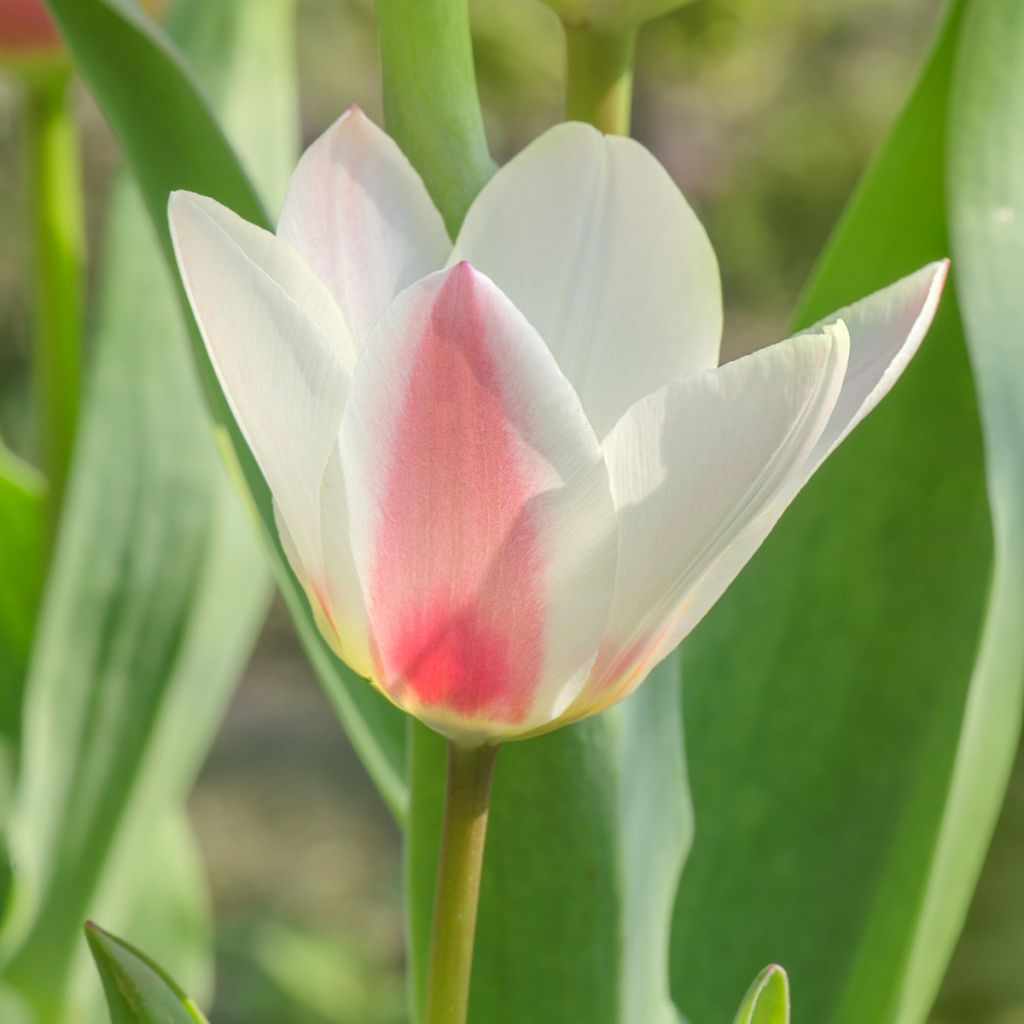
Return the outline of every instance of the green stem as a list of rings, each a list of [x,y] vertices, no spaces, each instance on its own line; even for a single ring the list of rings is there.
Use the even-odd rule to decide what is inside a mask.
[[[497,747],[487,746],[468,751],[449,742],[443,822],[434,899],[434,908],[423,1024],[465,1024],[467,1013],[479,890],[486,835],[490,792]]]
[[[384,111],[387,128],[420,173],[453,238],[470,203],[495,169],[488,151],[477,91],[466,0],[377,0],[377,17],[382,70]]]
[[[30,202],[33,242],[34,296],[33,339],[37,411],[42,465],[49,479],[48,516],[52,538],[60,509],[68,471],[78,411],[81,310],[81,276],[83,241],[82,214],[77,138],[69,105],[67,73],[61,71],[35,79],[28,86],[26,117]]]
[[[629,134],[636,35],[636,28],[613,32],[606,32],[566,24],[566,119],[588,122],[608,134]]]

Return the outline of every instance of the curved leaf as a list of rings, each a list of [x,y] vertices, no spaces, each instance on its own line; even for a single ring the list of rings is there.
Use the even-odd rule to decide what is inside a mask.
[[[1024,670],[1024,461],[1020,456],[1024,430],[1024,347],[1019,343],[1024,304],[1020,284],[1024,266],[1024,7],[1013,0],[976,0],[968,8],[953,81],[948,138],[948,206],[954,264],[958,267],[957,286],[980,401],[996,553],[986,623],[971,690],[943,828],[931,870],[915,945],[907,965],[898,1020],[924,1020],[967,912],[966,880],[979,874],[1020,739]]]
[[[166,219],[167,196],[173,189],[186,189],[214,197],[250,221],[269,227],[269,219],[238,159],[220,129],[184,62],[155,26],[135,10],[115,0],[48,0],[49,7],[70,49],[78,72],[87,82],[119,140],[127,160],[139,183],[169,265],[174,266]],[[193,349],[215,420],[252,499],[269,548],[277,581],[313,664],[354,744],[389,805],[400,818],[406,804],[403,715],[338,662],[319,634],[304,594],[289,569],[277,535],[268,489],[227,408],[196,330],[191,331]]]
[[[10,837],[16,875],[2,935],[4,981],[28,999],[38,1020],[83,1019],[83,994],[74,988],[83,955],[79,929],[87,914],[101,912],[124,928],[159,901],[162,879],[146,873],[170,869],[149,851],[190,784],[264,617],[270,585],[259,550],[210,436],[174,285],[132,182],[121,181],[111,202],[91,377],[62,520],[34,645],[26,694],[24,743]],[[292,0],[240,0],[215,6],[189,0],[179,7],[179,27],[200,64],[217,67],[219,96],[228,102],[241,91],[250,102],[263,88],[280,90],[271,67],[290,68],[288,37]],[[246,150],[280,189],[279,152],[291,143],[290,119],[282,117],[269,137],[242,138]],[[252,31],[254,25],[280,42],[251,56],[234,24]]]
[[[1023,572],[992,539],[980,430],[963,332],[953,295],[949,296],[920,354],[893,393],[820,472],[731,591],[684,648],[684,702],[698,830],[676,908],[673,982],[682,1007],[699,1020],[722,1019],[743,976],[768,959],[786,962],[806,1018],[823,1024],[922,1021],[969,895],[1005,780],[1021,685],[1016,642],[998,624],[1011,607],[997,586],[1002,574]],[[950,5],[936,48],[909,103],[826,252],[797,319],[804,324],[948,251],[945,161],[949,93],[967,2]],[[1019,382],[1020,370],[1003,360],[999,372]]]

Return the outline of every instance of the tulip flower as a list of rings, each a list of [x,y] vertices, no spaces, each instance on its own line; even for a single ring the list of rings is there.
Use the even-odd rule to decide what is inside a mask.
[[[801,334],[719,366],[722,311],[716,256],[695,214],[660,164],[639,143],[572,122],[551,129],[499,171],[476,198],[453,245],[418,175],[389,137],[353,108],[308,149],[295,171],[274,236],[206,197],[178,192],[170,200],[170,219],[179,268],[222,389],[272,492],[282,544],[333,650],[392,701],[465,748],[535,734],[600,711],[629,694],[689,633],[728,586],[817,467],[889,390],[919,346],[939,301],[947,266],[934,263]]]
[[[61,40],[42,0],[5,0],[0,11],[0,53],[22,55],[45,53],[61,49]]]

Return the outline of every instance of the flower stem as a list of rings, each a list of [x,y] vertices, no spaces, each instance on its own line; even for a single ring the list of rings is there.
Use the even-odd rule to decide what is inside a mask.
[[[608,134],[629,134],[636,35],[636,28],[611,32],[599,31],[587,27],[566,24],[566,119],[588,122]]]
[[[34,275],[33,322],[34,368],[41,460],[49,481],[48,518],[52,538],[60,509],[70,461],[78,410],[81,312],[81,278],[83,234],[77,139],[68,100],[68,74],[62,70],[33,79],[27,86],[26,123]]]
[[[498,746],[487,746],[467,750],[449,742],[443,821],[436,884],[423,1024],[465,1024],[467,1013],[478,900],[487,826],[492,776]]]

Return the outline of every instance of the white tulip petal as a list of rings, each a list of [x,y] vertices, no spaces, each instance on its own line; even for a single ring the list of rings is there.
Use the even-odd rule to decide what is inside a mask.
[[[306,150],[294,172],[279,220],[278,235],[296,249],[331,290],[360,348],[385,307],[402,289],[443,265],[452,247],[445,228],[422,180],[394,141],[353,106]]]
[[[359,362],[342,426],[342,462],[348,493],[353,551],[369,610],[376,681],[391,698],[437,729],[467,744],[522,734],[556,717],[575,696],[595,656],[611,598],[616,562],[616,527],[607,473],[598,443],[575,394],[537,333],[493,283],[464,263],[419,282],[400,296],[384,315]]]
[[[465,258],[495,281],[543,337],[576,390],[599,438],[604,436],[632,403],[678,377],[717,366],[722,324],[721,291],[716,259],[705,231],[666,171],[643,146],[627,138],[606,136],[583,124],[564,124],[548,131],[493,176],[470,208],[456,244],[453,260]]]
[[[295,250],[273,234],[245,220],[228,208],[208,197],[189,192],[176,192],[172,203],[189,202],[212,220],[255,266],[279,286],[281,290],[307,314],[333,346],[339,358],[350,374],[355,367],[356,351],[349,327],[329,290]]]
[[[849,343],[842,323],[761,350],[718,369],[681,379],[634,405],[603,444],[619,519],[620,558],[614,599],[604,642],[587,688],[570,713],[571,717],[590,713],[628,693],[673,649],[727,587],[782,512],[780,498],[795,469],[803,464],[825,427],[837,399],[847,363]]]
[[[174,248],[188,297],[225,397],[273,495],[278,516],[285,526],[284,544],[305,586],[322,586],[322,555],[320,533],[320,487],[328,455],[336,441],[350,377],[343,360],[346,341],[336,333],[344,330],[343,322],[295,253],[271,235],[249,225],[204,198],[178,192],[171,196],[169,215]]]
[[[321,602],[327,621],[320,629],[331,640],[337,654],[357,673],[368,678],[373,678],[373,665],[370,650],[368,623],[362,590],[353,554],[347,491],[344,480],[339,442],[332,449],[324,476],[321,498],[323,549],[325,572],[325,590]]]
[[[807,479],[827,456],[884,397],[902,373],[921,344],[936,313],[948,272],[948,261],[942,260],[928,265],[895,283],[829,316],[824,322],[844,321],[850,336],[850,360],[843,387],[829,423],[808,460],[798,487]]]

